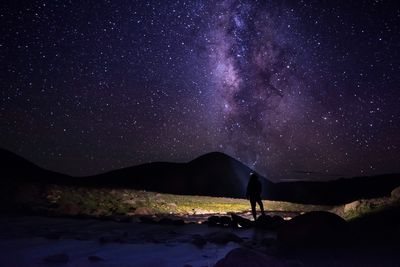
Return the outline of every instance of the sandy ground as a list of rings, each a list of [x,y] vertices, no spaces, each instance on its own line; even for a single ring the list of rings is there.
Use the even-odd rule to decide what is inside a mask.
[[[239,246],[237,243],[230,242],[225,245],[219,245],[208,242],[204,247],[200,248],[192,244],[193,235],[206,235],[218,231],[232,231],[238,236],[248,241],[254,235],[253,230],[236,229],[236,230],[211,227],[204,225],[192,224],[181,226],[171,226],[137,223],[123,223],[85,219],[34,217],[10,217],[8,218],[0,218],[0,266],[16,267],[31,266],[43,266],[50,265],[44,261],[47,256],[62,253],[68,255],[69,259],[66,263],[50,264],[54,266],[155,266],[182,266],[186,264],[194,266],[212,266],[231,250]],[[89,255],[100,257],[102,261],[95,262],[88,260]]]

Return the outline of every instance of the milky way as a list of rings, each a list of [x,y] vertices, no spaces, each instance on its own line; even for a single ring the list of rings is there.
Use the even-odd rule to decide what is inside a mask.
[[[297,124],[301,123],[302,113],[308,111],[305,103],[308,92],[303,83],[301,74],[296,61],[294,44],[286,38],[287,25],[280,25],[276,23],[276,15],[268,12],[268,6],[264,4],[255,4],[251,2],[244,2],[230,1],[223,4],[220,12],[225,15],[217,15],[215,23],[218,27],[215,34],[216,38],[216,45],[210,47],[210,53],[215,53],[214,65],[216,78],[219,83],[217,88],[220,94],[217,100],[222,110],[223,117],[229,129],[229,149],[235,154],[241,155],[241,159],[254,166],[261,164],[277,164],[273,161],[279,160],[280,149],[296,145],[303,145],[294,133]]]
[[[222,151],[240,160],[271,180],[304,179],[324,180],[343,176],[366,175],[400,171],[398,164],[400,137],[400,90],[400,49],[400,5],[395,1],[334,1],[321,3],[310,1],[274,1],[226,0],[220,1],[101,1],[94,3],[62,1],[27,1],[16,4],[12,1],[3,1],[0,7],[0,74],[1,98],[0,145],[25,157],[46,168],[75,175],[86,175],[153,161],[187,161],[210,151]]]

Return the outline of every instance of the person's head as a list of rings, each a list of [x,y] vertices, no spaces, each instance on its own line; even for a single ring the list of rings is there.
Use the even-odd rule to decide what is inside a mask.
[[[257,180],[258,178],[257,174],[253,172],[251,173],[250,174],[250,180]]]

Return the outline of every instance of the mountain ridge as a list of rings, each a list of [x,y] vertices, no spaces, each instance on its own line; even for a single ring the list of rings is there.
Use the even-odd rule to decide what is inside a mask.
[[[75,177],[47,170],[7,150],[1,149],[0,154],[1,169],[7,173],[6,178],[1,180],[2,186],[9,186],[8,180],[12,183],[25,182],[30,182],[46,184],[57,184],[73,186],[108,187],[121,187],[165,193],[188,195],[197,195],[244,198],[249,173],[254,171],[236,159],[221,152],[214,151],[200,156],[190,161],[182,163],[166,162],[157,162],[147,163],[115,170],[91,176]],[[260,179],[263,185],[263,199],[286,201],[308,204],[343,204],[359,199],[380,197],[389,195],[392,190],[400,185],[400,174],[385,174],[384,175],[344,178],[340,178],[336,180],[320,182],[316,181],[272,182],[260,175]]]

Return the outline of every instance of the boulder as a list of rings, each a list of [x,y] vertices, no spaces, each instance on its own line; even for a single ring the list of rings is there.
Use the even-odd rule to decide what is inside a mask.
[[[285,224],[285,219],[283,217],[276,215],[272,217],[272,222],[275,224],[279,226],[283,224],[284,222]]]
[[[225,257],[218,261],[214,267],[282,267],[286,266],[283,261],[275,257],[267,255],[251,250],[243,248],[236,248],[229,252]]]
[[[392,198],[397,200],[400,199],[400,187],[395,188],[393,191],[392,189],[391,196]]]
[[[232,225],[232,221],[230,217],[228,216],[217,216],[213,215],[208,218],[206,224],[208,224],[210,226],[224,226],[222,227],[230,226]]]
[[[250,228],[254,226],[254,222],[248,219],[247,219],[235,214],[231,214],[232,222],[236,225],[238,225],[242,227],[243,228]]]
[[[361,204],[362,203],[358,200],[347,204],[345,204],[344,208],[344,212],[346,213],[352,211],[356,211]]]
[[[259,228],[270,229],[275,229],[279,227],[285,222],[283,218],[279,216],[273,216],[273,217],[266,215],[262,215],[258,217],[255,223],[255,226]]]
[[[282,248],[296,248],[319,247],[327,247],[343,245],[348,234],[347,229],[347,222],[342,218],[330,212],[318,211],[313,211],[293,218],[278,229],[277,237],[278,245]]]
[[[221,216],[219,219],[219,223],[223,226],[231,226],[232,222],[232,221],[231,217],[227,216]]]
[[[266,215],[262,215],[258,217],[255,222],[255,226],[261,228],[270,228],[273,222],[272,220],[273,220],[271,216]]]
[[[210,226],[216,226],[219,222],[219,216],[210,216],[207,220],[207,224]]]

